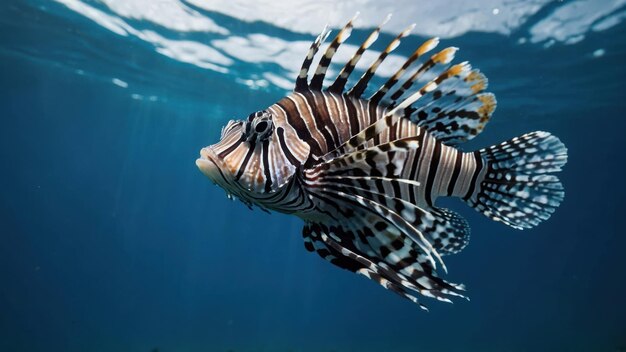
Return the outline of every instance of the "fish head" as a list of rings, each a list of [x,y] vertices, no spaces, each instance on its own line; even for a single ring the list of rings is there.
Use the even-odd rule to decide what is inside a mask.
[[[293,129],[289,130],[277,121],[269,110],[263,110],[254,113],[244,120],[231,120],[222,130],[220,142],[201,149],[200,158],[196,159],[196,164],[202,173],[229,193],[243,200],[255,202],[256,196],[275,192],[289,182],[308,156],[309,147],[298,139]],[[288,150],[286,140],[297,147],[296,152]]]

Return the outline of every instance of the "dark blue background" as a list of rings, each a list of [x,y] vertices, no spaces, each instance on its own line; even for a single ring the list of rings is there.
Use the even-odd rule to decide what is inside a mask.
[[[447,258],[450,281],[466,283],[472,302],[458,301],[453,305],[426,300],[430,314],[367,280],[334,267],[304,250],[300,236],[301,222],[296,218],[247,210],[242,204],[231,202],[197,170],[194,162],[200,148],[215,141],[224,122],[271,104],[285,93],[276,89],[253,91],[235,82],[232,76],[213,73],[171,60],[76,17],[74,29],[68,30],[57,16],[19,5],[2,6],[0,33],[0,351],[320,351],[626,351],[625,193],[624,168],[626,25],[590,35],[578,45],[517,45],[515,37],[471,33],[444,43],[461,47],[460,56],[486,72],[500,105],[486,131],[466,149],[482,147],[533,130],[550,130],[569,147],[569,164],[560,176],[566,188],[566,199],[552,218],[534,230],[519,232],[485,218],[459,202],[446,202],[469,219],[473,232],[470,246],[461,254]],[[130,99],[129,92],[101,77],[122,72],[159,99],[155,102]],[[421,39],[413,36],[403,48],[408,53]],[[606,55],[595,59],[591,53],[602,47]],[[245,25],[224,17],[235,29]],[[82,76],[73,72],[82,66],[89,73]],[[260,65],[241,69],[270,70]]]

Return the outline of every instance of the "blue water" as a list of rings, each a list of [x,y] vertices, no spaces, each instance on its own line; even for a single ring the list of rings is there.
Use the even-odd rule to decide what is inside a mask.
[[[458,300],[452,305],[425,299],[429,314],[364,278],[336,268],[303,248],[299,219],[249,210],[243,205],[232,201],[198,171],[194,163],[200,148],[218,140],[221,126],[232,117],[242,117],[279,99],[287,91],[274,85],[251,89],[235,77],[260,71],[282,72],[277,65],[235,61],[227,74],[167,58],[139,40],[117,35],[53,2],[4,2],[0,6],[0,351],[552,351],[626,351],[626,245],[624,132],[626,128],[626,24],[620,24],[601,32],[589,31],[583,40],[573,44],[518,44],[530,25],[555,9],[549,6],[510,35],[471,32],[443,42],[463,49],[458,55],[486,72],[499,106],[486,130],[466,150],[489,145],[532,130],[547,130],[560,137],[569,148],[569,162],[560,177],[566,188],[566,199],[550,220],[534,229],[520,232],[489,220],[458,202],[449,202],[472,226],[472,242],[462,253],[447,258],[448,280],[466,283],[471,301]],[[311,35],[300,34],[259,22],[250,23],[215,13],[206,13],[233,33],[262,32],[290,40],[311,40]],[[424,37],[414,34],[398,52],[407,56]],[[202,34],[161,31],[165,37],[202,40]],[[122,77],[129,87],[112,84],[113,77]],[[154,25],[136,20],[135,25],[147,28]]]

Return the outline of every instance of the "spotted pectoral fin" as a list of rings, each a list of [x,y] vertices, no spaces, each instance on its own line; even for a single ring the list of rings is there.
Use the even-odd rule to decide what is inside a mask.
[[[421,208],[414,204],[419,187],[424,187],[415,180],[403,178],[405,168],[410,168],[416,161],[414,152],[419,146],[419,136],[398,140],[350,153],[321,164],[313,169],[305,171],[306,181],[313,188],[336,194],[345,194],[344,198],[379,211],[382,217],[388,212],[392,214],[391,219],[398,219],[395,226],[406,229],[424,249],[425,254],[432,252],[434,256],[456,253],[464,248],[469,240],[470,229],[465,219],[456,213],[446,209],[433,207]]]
[[[470,229],[469,225],[465,219],[457,213],[448,209],[432,207],[427,209],[435,219],[433,229],[426,232],[434,247],[442,255],[448,255],[458,253],[466,247],[470,239]]]
[[[313,223],[307,223],[303,229],[303,236],[307,250],[316,252],[320,257],[341,268],[364,276],[378,283],[385,288],[394,292],[404,298],[408,299],[417,304],[423,309],[427,310],[426,306],[420,303],[417,298],[410,291],[409,287],[413,286],[402,274],[398,274],[386,267],[379,265],[364,254],[360,254],[358,250],[350,245],[345,246],[342,242],[346,242],[337,235],[345,237],[346,231],[338,227],[328,227],[324,225]]]
[[[378,210],[381,215],[385,215],[390,218],[389,224],[399,228],[413,230],[428,242],[430,246],[420,245],[418,240],[415,247],[427,255],[431,248],[436,257],[458,253],[464,249],[470,241],[470,227],[466,220],[458,214],[448,209],[432,207],[425,209],[419,207],[402,198],[397,198],[377,190],[378,186],[368,187],[367,184],[373,181],[366,178],[339,179],[335,177],[326,180],[320,182],[328,193],[334,193],[368,206]],[[395,182],[397,180],[385,180],[381,182],[378,178],[377,182],[381,189],[390,188],[394,186],[385,186],[384,183]],[[413,239],[416,235],[408,235]],[[393,220],[401,217],[402,220]],[[398,187],[403,185],[399,183]]]
[[[353,152],[318,165],[314,168],[305,171],[305,180],[308,189],[312,190],[311,194],[327,196],[368,209],[380,216],[388,218],[391,223],[411,237],[435,266],[435,259],[439,260],[445,271],[445,266],[439,255],[425,236],[408,221],[405,216],[387,207],[384,198],[388,197],[409,198],[418,182],[400,178],[404,166],[408,161],[409,165],[414,155],[413,151],[419,146],[418,137],[410,137],[370,148]],[[374,199],[354,192],[358,185],[364,189],[368,190],[376,188],[383,199]],[[380,182],[393,188],[388,188],[389,194],[378,187]]]
[[[427,259],[412,248],[412,241],[396,231],[372,230],[381,227],[377,224],[385,223],[381,217],[357,217],[353,221],[338,225],[329,225],[314,223],[307,223],[302,231],[307,250],[316,252],[324,259],[346,270],[363,275],[384,287],[417,304],[425,310],[427,308],[417,300],[416,293],[450,303],[449,296],[457,296],[464,297],[461,292],[465,290],[463,285],[449,283],[438,277]],[[380,238],[386,238],[385,244],[389,240],[394,244],[379,245]]]

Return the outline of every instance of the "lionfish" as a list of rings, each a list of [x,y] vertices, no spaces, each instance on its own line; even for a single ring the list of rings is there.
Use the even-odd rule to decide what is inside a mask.
[[[247,205],[294,215],[304,220],[304,247],[335,265],[366,277],[426,309],[415,293],[447,302],[454,296],[465,298],[463,285],[448,282],[437,275],[437,265],[447,272],[441,256],[458,253],[469,243],[470,230],[467,221],[455,212],[435,205],[438,197],[457,197],[487,217],[517,229],[530,228],[549,218],[564,198],[564,187],[553,173],[560,171],[567,161],[567,150],[563,143],[549,132],[536,131],[475,152],[464,152],[457,147],[478,135],[485,127],[496,107],[495,95],[486,92],[487,78],[466,62],[450,65],[458,48],[449,47],[418,61],[439,44],[439,38],[429,39],[419,46],[399,69],[368,98],[362,97],[378,67],[415,25],[409,27],[394,38],[351,88],[346,88],[349,77],[363,54],[378,37],[386,18],[364,41],[328,87],[323,86],[327,70],[337,49],[351,34],[354,18],[343,27],[328,46],[309,81],[309,69],[321,45],[330,33],[327,26],[311,45],[295,83],[293,92],[267,108],[253,113],[243,120],[231,120],[222,130],[219,143],[201,149],[197,165],[206,176],[225,190],[230,198],[237,198]],[[415,62],[422,62],[394,91],[390,92]],[[427,80],[428,75],[433,78],[418,89],[412,87],[417,82]]]

